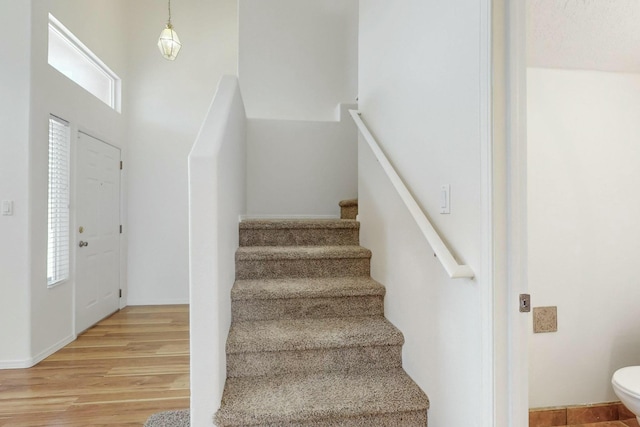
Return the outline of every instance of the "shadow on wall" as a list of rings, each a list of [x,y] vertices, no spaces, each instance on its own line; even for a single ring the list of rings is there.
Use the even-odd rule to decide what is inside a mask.
[[[618,336],[614,338],[611,348],[609,371],[611,375],[617,370],[623,367],[632,366],[640,366],[640,336],[637,330],[629,331],[628,334]],[[630,329],[637,329],[633,325],[637,326],[637,322],[630,324]]]

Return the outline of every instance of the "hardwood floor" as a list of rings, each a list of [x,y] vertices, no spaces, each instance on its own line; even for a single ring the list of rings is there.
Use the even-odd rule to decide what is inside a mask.
[[[188,306],[141,306],[126,308],[104,320],[81,335],[77,340],[32,368],[17,370],[0,370],[0,426],[9,427],[80,426],[84,427],[111,426],[141,426],[151,413],[165,410],[189,408],[189,341]]]

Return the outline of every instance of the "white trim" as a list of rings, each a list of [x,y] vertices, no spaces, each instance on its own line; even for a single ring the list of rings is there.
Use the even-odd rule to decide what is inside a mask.
[[[166,299],[150,299],[128,300],[127,306],[144,306],[173,305],[189,305],[189,296],[184,298]]]
[[[15,369],[23,369],[28,368],[33,366],[33,364],[30,359],[24,359],[20,360],[14,360],[0,361],[0,370]]]
[[[506,342],[509,369],[507,381],[509,401],[509,426],[518,427],[526,427],[528,422],[528,328],[530,315],[520,313],[518,309],[518,295],[524,293],[528,293],[527,250],[527,184],[526,69],[526,31],[527,10],[526,3],[518,0],[509,0],[507,8],[506,39],[508,43],[506,50],[506,73],[507,91],[506,95],[507,131],[507,177],[506,181],[507,233],[506,263],[507,269],[507,319],[508,331]]]
[[[362,119],[359,111],[350,109],[350,113],[357,127],[393,186],[403,202],[450,278],[464,278],[473,279],[475,275],[472,269],[467,265],[463,265],[458,263],[449,249],[441,238],[408,189],[394,168],[391,164],[375,139]]]
[[[527,170],[526,147],[526,3],[519,0],[493,0],[493,43],[493,123],[494,127],[493,150],[493,227],[492,232],[493,244],[490,249],[493,257],[492,270],[494,291],[493,307],[495,413],[494,426],[526,427],[528,423],[528,315],[518,312],[518,295],[527,292],[527,264],[526,205],[527,191],[526,176]]]
[[[502,427],[510,426],[510,412],[509,379],[510,373],[508,343],[509,328],[508,319],[509,294],[507,276],[507,167],[507,142],[506,95],[507,91],[506,74],[507,43],[506,34],[506,0],[493,0],[492,23],[493,40],[492,71],[493,88],[492,95],[493,124],[492,177],[492,216],[491,245],[484,249],[492,254],[493,259],[491,269],[493,292],[492,324],[493,328],[493,360],[485,362],[493,365],[494,409],[494,425]]]
[[[0,361],[0,370],[5,369],[24,369],[32,367],[76,340],[77,337],[74,334],[63,339],[46,349],[42,351],[37,355],[28,359],[8,361]]]
[[[493,89],[492,32],[493,14],[492,0],[480,1],[479,28],[479,47],[480,51],[479,62],[479,87],[480,91],[479,120],[481,184],[482,218],[481,229],[483,282],[484,286],[479,286],[482,329],[481,342],[481,370],[481,403],[480,425],[484,427],[496,427],[496,390],[494,378],[496,373],[495,358],[494,313],[495,307],[494,288],[495,284],[494,265],[494,198],[493,125]]]
[[[65,338],[54,344],[48,348],[42,351],[37,355],[31,358],[32,366],[38,363],[53,354],[65,347],[67,345],[76,340],[77,336],[74,334]]]
[[[90,91],[83,85],[49,62],[52,67],[56,69],[89,92],[108,105],[117,112],[121,114],[121,92],[122,82],[119,76],[112,70],[80,40],[56,18],[49,12],[49,19],[48,28],[56,34],[81,56],[85,58],[97,71],[109,79],[110,85],[110,96],[108,100],[100,97]]]
[[[260,219],[268,220],[275,219],[273,220],[284,219],[340,219],[340,216],[336,215],[276,215],[268,214],[270,215],[251,214],[248,214],[239,216],[239,221],[248,220],[262,220]]]

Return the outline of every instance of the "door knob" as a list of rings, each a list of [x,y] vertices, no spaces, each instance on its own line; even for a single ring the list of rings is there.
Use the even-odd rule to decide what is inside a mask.
[[[79,247],[84,247],[88,246],[89,243],[88,242],[80,241],[79,243]]]

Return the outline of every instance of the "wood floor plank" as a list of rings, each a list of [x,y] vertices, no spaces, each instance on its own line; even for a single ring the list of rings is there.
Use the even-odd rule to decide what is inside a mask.
[[[128,307],[101,322],[81,335],[77,340],[32,368],[15,370],[0,370],[0,427],[46,427],[50,426],[83,427],[140,427],[149,416],[155,412],[189,407],[189,306],[166,306]]]

